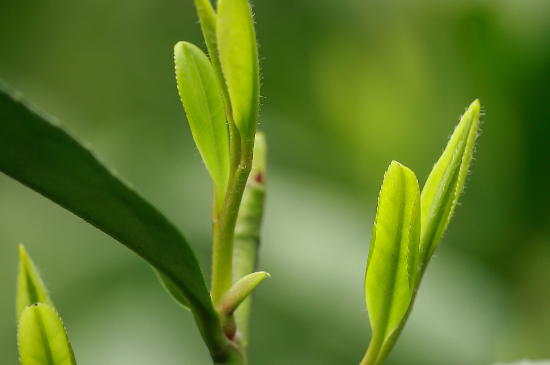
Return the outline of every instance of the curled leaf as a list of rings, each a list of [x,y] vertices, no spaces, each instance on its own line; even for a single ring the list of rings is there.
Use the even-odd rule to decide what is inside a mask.
[[[442,155],[433,168],[422,191],[421,198],[422,211],[421,218],[422,233],[420,247],[422,263],[427,262],[436,248],[452,216],[464,184],[474,150],[479,122],[480,106],[479,100],[475,100],[462,117]]]

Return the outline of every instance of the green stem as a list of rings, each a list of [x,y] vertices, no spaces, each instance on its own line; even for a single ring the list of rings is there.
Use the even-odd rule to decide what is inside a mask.
[[[214,306],[219,307],[222,296],[230,289],[232,282],[232,264],[234,232],[238,213],[246,183],[252,167],[253,151],[254,140],[249,143],[243,143],[240,139],[240,135],[234,123],[230,119],[229,124],[231,142],[230,161],[231,173],[225,198],[223,208],[219,215],[218,219],[213,222],[213,251],[212,284],[211,295]]]
[[[240,135],[232,118],[230,106],[226,110],[229,123],[230,141],[230,169],[231,173],[223,205],[220,210],[217,200],[217,195],[214,191],[212,216],[213,228],[213,255],[211,296],[214,307],[218,307],[223,296],[231,287],[232,265],[232,252],[235,223],[245,184],[239,184],[240,180],[246,181],[248,176],[251,164],[246,158],[252,159],[252,152],[248,158],[241,150]],[[205,323],[201,320],[204,316],[192,310],[204,341],[209,349],[214,365],[245,365],[242,353],[235,343],[229,340],[222,330],[219,315],[216,311],[216,322]]]
[[[211,356],[215,364],[242,364],[240,353],[233,343],[230,342],[225,336],[222,330],[219,316],[217,312],[215,313],[205,312],[209,311],[203,308],[190,305],[191,310],[200,333],[209,350]],[[211,310],[215,312],[213,308]]]
[[[257,132],[255,140],[253,166],[247,182],[237,220],[235,231],[233,254],[233,283],[256,271],[257,266],[258,250],[260,242],[260,232],[265,200],[265,186],[267,178],[266,167],[266,143],[264,133]],[[252,311],[253,297],[249,295],[239,306],[234,314],[237,330],[236,340],[239,343],[245,365],[248,363],[248,351],[250,322]]]
[[[224,356],[216,358],[212,357],[214,365],[243,365],[242,359],[240,355],[240,354],[236,348],[232,348],[235,350],[232,350]]]
[[[376,364],[376,361],[379,356],[383,343],[384,338],[384,334],[382,331],[381,335],[373,335],[370,343],[366,353],[360,364],[361,365],[372,365]]]

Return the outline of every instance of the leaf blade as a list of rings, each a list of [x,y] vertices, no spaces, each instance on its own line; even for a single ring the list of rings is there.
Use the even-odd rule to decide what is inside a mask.
[[[479,100],[475,100],[469,107],[454,131],[443,153],[432,170],[422,191],[421,198],[422,211],[421,222],[422,232],[420,248],[423,262],[426,263],[432,255],[449,223],[464,185],[474,149],[479,124],[480,108]]]
[[[165,275],[161,273],[157,270],[153,268],[155,274],[161,283],[161,284],[168,293],[174,300],[177,303],[189,311],[189,303],[187,299],[181,291],[176,284],[175,284]]]
[[[207,57],[198,47],[186,42],[178,42],[174,48],[175,69],[179,95],[184,106],[193,137],[205,164],[215,184],[218,200],[218,205],[220,208],[224,198],[229,176],[229,139],[223,102],[218,79]]]
[[[220,84],[221,91],[226,105],[226,112],[231,113],[231,106],[229,102],[227,87],[225,84],[221,67],[219,53],[217,43],[216,25],[217,17],[210,0],[195,0],[195,5],[199,18],[203,34],[208,51],[210,60]]]
[[[19,249],[20,259],[19,264],[16,312],[16,318],[19,319],[23,310],[28,306],[39,302],[48,304],[53,307],[53,303],[41,278],[32,260],[21,243]]]
[[[222,303],[219,308],[219,311],[221,319],[222,327],[227,337],[231,339],[235,339],[237,324],[234,314],[235,310],[242,304],[244,303],[245,299],[249,299],[250,295],[257,285],[267,277],[271,276],[265,272],[254,272],[242,278],[233,285],[225,294],[222,299]],[[248,356],[243,354],[244,357]]]
[[[253,143],[259,107],[259,69],[256,39],[251,9],[248,0],[219,0],[217,6],[218,10],[217,21],[217,43],[221,67],[228,92],[234,120],[241,135],[242,140],[248,143]]]
[[[270,275],[266,272],[254,272],[242,278],[233,285],[229,291],[225,294],[220,308],[220,312],[231,316],[238,307],[250,294],[261,281]]]
[[[398,325],[406,312],[411,298],[412,280],[408,266],[410,261],[408,257],[409,246],[418,245],[418,242],[408,242],[411,238],[416,240],[416,231],[419,224],[419,215],[414,211],[419,209],[419,188],[414,172],[394,161],[387,170],[379,197],[378,207],[368,261],[365,283],[365,296],[367,308],[373,331],[373,337],[378,336],[382,345],[383,340],[387,338]]]
[[[55,310],[50,305],[43,303],[37,303],[25,308],[22,313],[19,321],[18,332],[18,340],[20,357],[22,365],[76,365],[74,355],[64,326],[61,319]]]
[[[187,299],[203,338],[213,356],[227,349],[228,342],[223,336],[219,317],[211,301],[209,292],[194,252],[180,231],[161,213],[114,173],[102,164],[91,151],[82,145],[54,120],[26,101],[18,94],[0,82],[0,171],[22,183],[75,214],[121,243],[144,259],[178,286]]]

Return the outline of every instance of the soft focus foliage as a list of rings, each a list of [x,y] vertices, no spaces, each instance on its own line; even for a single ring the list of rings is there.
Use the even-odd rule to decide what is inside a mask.
[[[425,181],[463,107],[478,97],[486,114],[470,180],[450,226],[429,266],[409,322],[387,364],[466,365],[516,361],[522,358],[550,358],[547,336],[550,331],[550,98],[550,3],[545,0],[368,1],[364,0],[254,0],[254,9],[262,75],[262,103],[258,128],[268,135],[270,173],[259,268],[273,275],[268,285],[257,287],[251,343],[250,364],[354,364],[360,361],[370,336],[363,295],[364,272],[380,179],[390,160],[396,160],[415,171],[420,182]],[[25,0],[0,3],[0,77],[61,121],[80,138],[91,143],[95,151],[181,228],[197,253],[206,274],[210,270],[210,179],[192,140],[178,96],[173,71],[173,45],[182,38],[205,49],[193,1],[100,1],[51,3]],[[0,175],[0,352],[5,362],[17,361],[13,299],[19,242],[24,242],[39,266],[71,336],[71,344],[81,363],[142,364],[210,363],[192,318],[167,296],[147,264],[113,240],[57,206],[10,179]]]

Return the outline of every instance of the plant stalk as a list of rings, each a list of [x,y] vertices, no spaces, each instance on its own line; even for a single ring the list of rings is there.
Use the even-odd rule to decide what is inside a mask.
[[[233,283],[237,282],[244,277],[256,271],[260,241],[260,233],[264,206],[266,181],[267,177],[266,160],[267,148],[265,138],[262,132],[257,132],[255,140],[253,165],[243,196],[236,224],[233,253]],[[237,329],[236,339],[241,350],[244,365],[248,365],[248,358],[249,330],[252,311],[253,298],[251,294],[242,302],[234,313],[234,317]]]
[[[213,220],[213,249],[212,282],[211,295],[214,306],[217,307],[221,304],[221,297],[231,288],[232,282],[232,264],[234,232],[239,209],[246,184],[249,175],[252,167],[253,151],[254,141],[242,143],[239,133],[234,122],[229,119],[230,141],[230,163],[231,173],[223,207],[217,219]]]
[[[372,365],[376,364],[376,361],[379,356],[383,343],[384,337],[384,333],[381,333],[381,335],[373,336],[370,343],[366,353],[360,364],[361,365]]]

